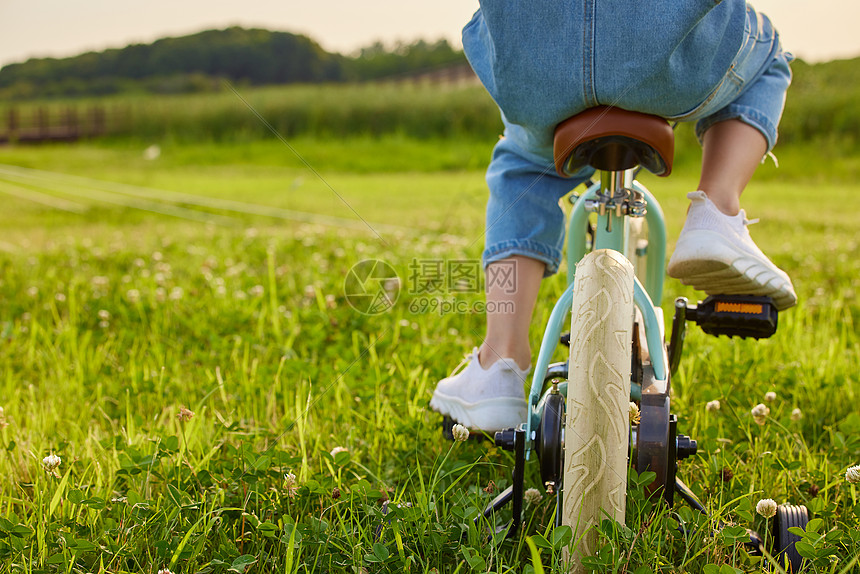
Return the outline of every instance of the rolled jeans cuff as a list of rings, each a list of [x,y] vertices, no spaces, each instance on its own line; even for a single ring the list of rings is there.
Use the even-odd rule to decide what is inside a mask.
[[[482,256],[484,269],[491,263],[516,255],[520,255],[544,262],[546,266],[543,277],[548,277],[558,272],[562,254],[559,249],[537,241],[524,239],[511,239],[488,246],[484,251]]]
[[[695,129],[700,145],[703,139],[704,133],[716,123],[732,119],[737,119],[757,129],[765,138],[767,142],[767,152],[770,152],[775,145],[778,137],[777,126],[764,114],[755,108],[737,103],[731,103],[715,113],[697,122]]]

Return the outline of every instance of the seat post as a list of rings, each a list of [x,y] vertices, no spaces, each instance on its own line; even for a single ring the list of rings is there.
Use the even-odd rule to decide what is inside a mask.
[[[615,196],[616,192],[624,188],[624,171],[600,171],[601,185],[601,192],[608,197],[611,198]]]
[[[623,206],[623,202],[627,197],[626,188],[630,186],[630,170],[614,171],[601,171],[600,172],[601,187],[600,194],[606,199],[605,203],[601,200],[599,214],[601,219],[606,218],[606,230],[608,233],[612,231],[612,221],[613,215],[620,217],[624,216],[618,209]]]

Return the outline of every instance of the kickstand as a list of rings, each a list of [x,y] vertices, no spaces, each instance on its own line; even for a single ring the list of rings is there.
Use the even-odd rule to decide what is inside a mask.
[[[512,501],[512,519],[506,527],[501,528],[497,532],[507,529],[506,538],[512,538],[518,531],[521,521],[524,492],[525,448],[525,430],[515,430],[514,435],[514,466],[512,480],[512,484],[493,499],[482,513],[482,518],[490,518],[493,514],[507,503]],[[476,525],[480,518],[475,518]]]

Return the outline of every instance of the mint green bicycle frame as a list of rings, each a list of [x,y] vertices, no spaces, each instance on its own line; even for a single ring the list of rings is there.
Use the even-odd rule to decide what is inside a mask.
[[[646,342],[650,352],[655,378],[666,381],[669,372],[668,361],[663,343],[657,311],[661,302],[663,285],[665,277],[666,229],[662,211],[655,197],[632,176],[633,170],[623,171],[624,187],[642,193],[647,207],[645,218],[648,230],[645,277],[634,278],[634,303],[639,310],[644,324]],[[526,422],[527,458],[534,438],[532,429],[539,427],[541,413],[541,398],[544,391],[546,371],[563,329],[569,321],[569,315],[572,304],[576,264],[589,250],[585,231],[589,215],[586,205],[587,200],[595,200],[602,187],[602,183],[595,183],[576,199],[569,220],[567,239],[568,286],[554,306],[548,321],[534,369],[529,397],[529,416]],[[594,249],[613,249],[628,255],[635,246],[628,245],[628,217],[608,213],[598,216],[594,239]],[[601,180],[605,181],[617,174],[610,172],[603,172]],[[642,389],[632,388],[631,393],[632,398],[637,398]],[[566,382],[559,385],[559,391],[566,396]]]

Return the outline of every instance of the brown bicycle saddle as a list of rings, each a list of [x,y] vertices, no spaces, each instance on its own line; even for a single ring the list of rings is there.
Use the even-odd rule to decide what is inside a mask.
[[[601,106],[588,109],[560,123],[556,128],[554,138],[554,160],[557,172],[564,177],[570,177],[583,167],[590,166],[602,171],[622,171],[639,165],[659,176],[668,176],[671,172],[674,150],[674,132],[667,120],[658,116],[631,111],[609,106]]]

